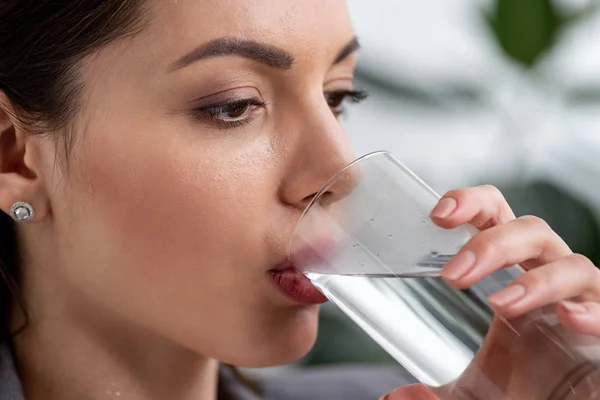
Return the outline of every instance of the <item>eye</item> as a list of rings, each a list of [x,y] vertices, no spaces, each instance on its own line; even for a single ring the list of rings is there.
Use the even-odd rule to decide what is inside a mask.
[[[252,98],[250,99],[242,99],[223,104],[219,104],[199,107],[194,111],[197,116],[210,118],[212,120],[227,127],[237,126],[240,124],[250,122],[252,118],[253,114],[256,110],[265,106],[265,102]]]
[[[340,116],[344,111],[344,104],[346,100],[348,100],[354,103],[359,103],[367,98],[368,98],[368,93],[364,91],[358,90],[339,90],[341,91],[326,92],[325,97],[329,106],[336,117]]]

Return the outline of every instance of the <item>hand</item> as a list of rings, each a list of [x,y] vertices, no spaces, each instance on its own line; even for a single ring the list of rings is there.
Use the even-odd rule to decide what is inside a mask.
[[[600,336],[600,272],[589,259],[573,253],[562,239],[541,219],[530,216],[515,218],[514,214],[500,192],[491,185],[452,191],[445,195],[431,214],[433,222],[444,228],[452,228],[468,223],[482,231],[473,237],[443,269],[442,276],[455,288],[467,288],[499,269],[517,264],[529,271],[518,278],[514,283],[489,298],[490,306],[499,314],[507,318],[517,317],[544,306],[558,303],[558,318],[563,325],[577,332]]]
[[[552,375],[564,371],[564,355],[557,346],[544,347],[552,338],[539,333],[539,325],[531,324],[530,312],[552,305],[563,330],[600,336],[600,272],[587,258],[573,253],[566,244],[543,220],[531,216],[516,218],[500,192],[491,185],[452,191],[444,195],[431,214],[432,221],[441,227],[450,229],[468,223],[480,230],[441,271],[446,282],[457,288],[467,288],[499,269],[518,264],[527,271],[510,285],[489,298],[490,305],[499,317],[495,319],[477,356],[459,381],[444,389],[443,398],[463,398],[452,392],[452,388],[480,384],[474,381],[475,371],[482,371],[496,387],[514,394],[516,399],[537,399],[539,392],[533,393],[540,384],[550,387],[553,381],[563,379]],[[421,384],[400,389],[388,396],[389,400],[438,398]],[[543,357],[545,365],[531,365],[539,360],[532,352],[545,350]],[[505,322],[506,318],[517,325],[518,336]],[[548,354],[547,348],[558,348],[556,354]],[[590,395],[581,399],[595,398]]]

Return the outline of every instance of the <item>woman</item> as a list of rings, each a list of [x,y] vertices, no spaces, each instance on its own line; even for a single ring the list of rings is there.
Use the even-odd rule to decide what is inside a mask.
[[[153,0],[99,0],[91,1],[1,0],[0,13],[0,208],[16,222],[3,215],[1,227],[3,368],[0,399],[216,399],[219,362],[255,368],[291,362],[306,354],[316,338],[318,305],[323,299],[293,271],[280,272],[289,236],[303,208],[324,181],[354,157],[338,121],[345,99],[360,101],[364,96],[352,87],[357,45],[343,0]],[[519,282],[491,299],[498,312],[515,315],[547,303],[579,298],[581,302],[561,302],[559,319],[570,329],[600,335],[599,274],[590,261],[575,255],[540,219],[516,219],[496,189],[485,187],[450,192],[433,213],[434,221],[445,228],[469,222],[483,229],[444,270],[444,276],[457,287],[467,286],[502,266],[519,262],[531,269]],[[253,396],[226,376],[219,382],[240,396]],[[290,398],[313,398],[309,381]],[[286,382],[270,382],[270,396],[285,392]],[[374,398],[390,389],[383,386],[368,395]],[[289,285],[309,291],[302,296]]]

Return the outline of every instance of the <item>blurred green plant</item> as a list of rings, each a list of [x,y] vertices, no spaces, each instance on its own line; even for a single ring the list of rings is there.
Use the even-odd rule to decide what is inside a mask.
[[[532,66],[541,55],[553,45],[561,28],[565,22],[553,6],[551,0],[497,0],[494,12],[488,19],[491,28],[498,42],[506,54],[511,58],[527,66]]]
[[[533,67],[542,56],[553,47],[565,29],[591,15],[600,7],[600,1],[591,1],[579,10],[568,15],[561,11],[554,0],[495,0],[491,13],[486,18],[493,36],[507,57],[526,67]],[[532,184],[511,186],[503,191],[517,215],[533,214],[544,218],[561,235],[574,251],[585,255],[600,266],[600,226],[593,212],[585,204],[557,186],[546,182],[537,182]],[[579,88],[568,94],[567,99],[582,104],[589,104],[600,100],[600,88]]]
[[[495,38],[507,56],[525,66],[530,67],[534,65],[542,55],[552,47],[564,29],[570,25],[590,15],[598,6],[597,2],[590,2],[588,6],[570,15],[566,15],[560,11],[554,0],[496,0],[491,13],[487,17],[488,24]]]

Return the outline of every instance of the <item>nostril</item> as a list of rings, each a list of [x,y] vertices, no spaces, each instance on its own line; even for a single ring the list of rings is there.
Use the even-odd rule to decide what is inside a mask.
[[[332,198],[334,195],[335,194],[331,191],[327,191],[323,193],[322,193],[319,199],[319,204],[324,205],[328,204],[332,202]]]
[[[301,203],[304,209],[306,209],[315,199],[318,194],[318,192],[316,192],[312,194],[311,195],[304,198]],[[320,202],[322,198],[322,196],[324,196],[327,194],[325,193],[320,196],[319,201]]]
[[[303,208],[305,209],[314,202],[317,195],[319,196],[317,202],[319,205],[323,206],[333,202],[335,202],[335,194],[331,191],[326,191],[320,194],[316,193],[311,195],[304,198],[301,203]]]

